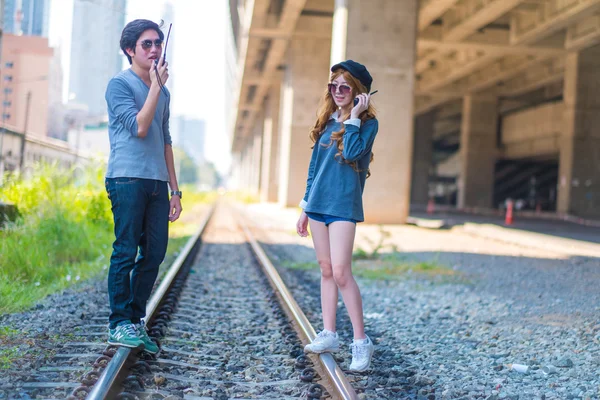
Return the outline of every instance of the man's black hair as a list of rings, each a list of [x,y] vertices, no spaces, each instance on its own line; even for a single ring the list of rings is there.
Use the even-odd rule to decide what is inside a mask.
[[[127,53],[127,49],[132,49],[135,54],[136,45],[139,38],[143,32],[150,29],[155,30],[158,34],[160,39],[164,40],[164,34],[161,30],[159,24],[149,20],[143,19],[137,19],[128,23],[123,29],[120,41],[120,47],[127,58],[130,64],[132,64],[132,57]]]

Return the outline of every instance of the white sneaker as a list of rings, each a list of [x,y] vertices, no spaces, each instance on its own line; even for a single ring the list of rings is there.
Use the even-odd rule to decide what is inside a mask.
[[[361,372],[369,369],[374,349],[374,345],[368,335],[363,343],[357,343],[355,339],[351,345],[352,351],[352,361],[349,367],[349,371],[354,371]]]
[[[304,347],[304,351],[314,353],[334,352],[339,351],[339,343],[338,334],[327,330],[323,330],[318,334],[312,342],[308,344]]]

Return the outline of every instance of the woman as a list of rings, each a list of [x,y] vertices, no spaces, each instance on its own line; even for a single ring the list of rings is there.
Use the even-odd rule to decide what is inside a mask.
[[[297,224],[297,233],[303,237],[308,236],[307,225],[310,224],[317,259],[321,269],[321,300],[324,328],[311,343],[305,346],[305,351],[316,353],[339,351],[339,340],[336,331],[336,312],[339,287],[353,326],[352,360],[349,370],[362,371],[369,369],[374,346],[364,331],[364,325],[361,294],[351,271],[352,253],[356,224],[363,221],[362,194],[372,158],[372,146],[378,130],[378,124],[373,107],[369,102],[372,77],[363,65],[352,60],[348,60],[331,67],[332,74],[318,113],[318,118],[310,133],[314,146],[309,168],[306,191],[300,206],[303,210]]]

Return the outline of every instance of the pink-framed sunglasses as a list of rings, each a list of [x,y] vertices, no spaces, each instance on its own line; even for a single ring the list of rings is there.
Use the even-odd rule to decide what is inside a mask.
[[[352,92],[352,88],[350,86],[342,84],[341,85],[337,85],[333,83],[328,83],[328,88],[329,92],[333,95],[338,91],[344,96],[349,94]]]

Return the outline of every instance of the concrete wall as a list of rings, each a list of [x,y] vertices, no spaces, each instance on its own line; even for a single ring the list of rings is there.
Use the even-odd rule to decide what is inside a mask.
[[[453,155],[443,162],[438,164],[436,167],[436,174],[440,176],[450,176],[459,177],[462,163],[461,159],[461,155],[459,151]]]
[[[600,218],[600,74],[600,44],[577,53],[569,53],[566,62],[564,99],[565,106],[563,135],[561,137],[559,169],[558,212],[565,212],[588,218]]]
[[[502,155],[506,158],[521,158],[541,155],[558,154],[560,146],[560,138],[563,127],[564,109],[565,111],[564,103],[559,102],[542,105],[511,114],[503,118],[502,123],[502,140],[503,150]]]
[[[86,160],[86,157],[77,157],[73,150],[69,148],[67,143],[60,140],[49,138],[39,138],[33,135],[26,136],[25,147],[24,168],[26,170],[38,162],[47,162],[45,163],[57,162],[61,166],[67,168],[74,164],[76,160]],[[15,171],[19,169],[21,160],[21,149],[23,144],[22,135],[9,131],[2,132],[3,150],[5,157],[5,162],[4,171]]]
[[[468,95],[464,97],[461,133],[461,145],[460,149],[462,166],[458,186],[459,190],[457,203],[458,207],[476,207],[487,208],[492,207],[492,202],[494,182],[494,170],[498,152],[496,142],[498,112],[497,111],[497,97]]]
[[[427,204],[429,197],[429,176],[432,163],[432,139],[434,131],[435,112],[429,112],[416,117],[414,130],[413,157],[411,184],[411,204]]]

